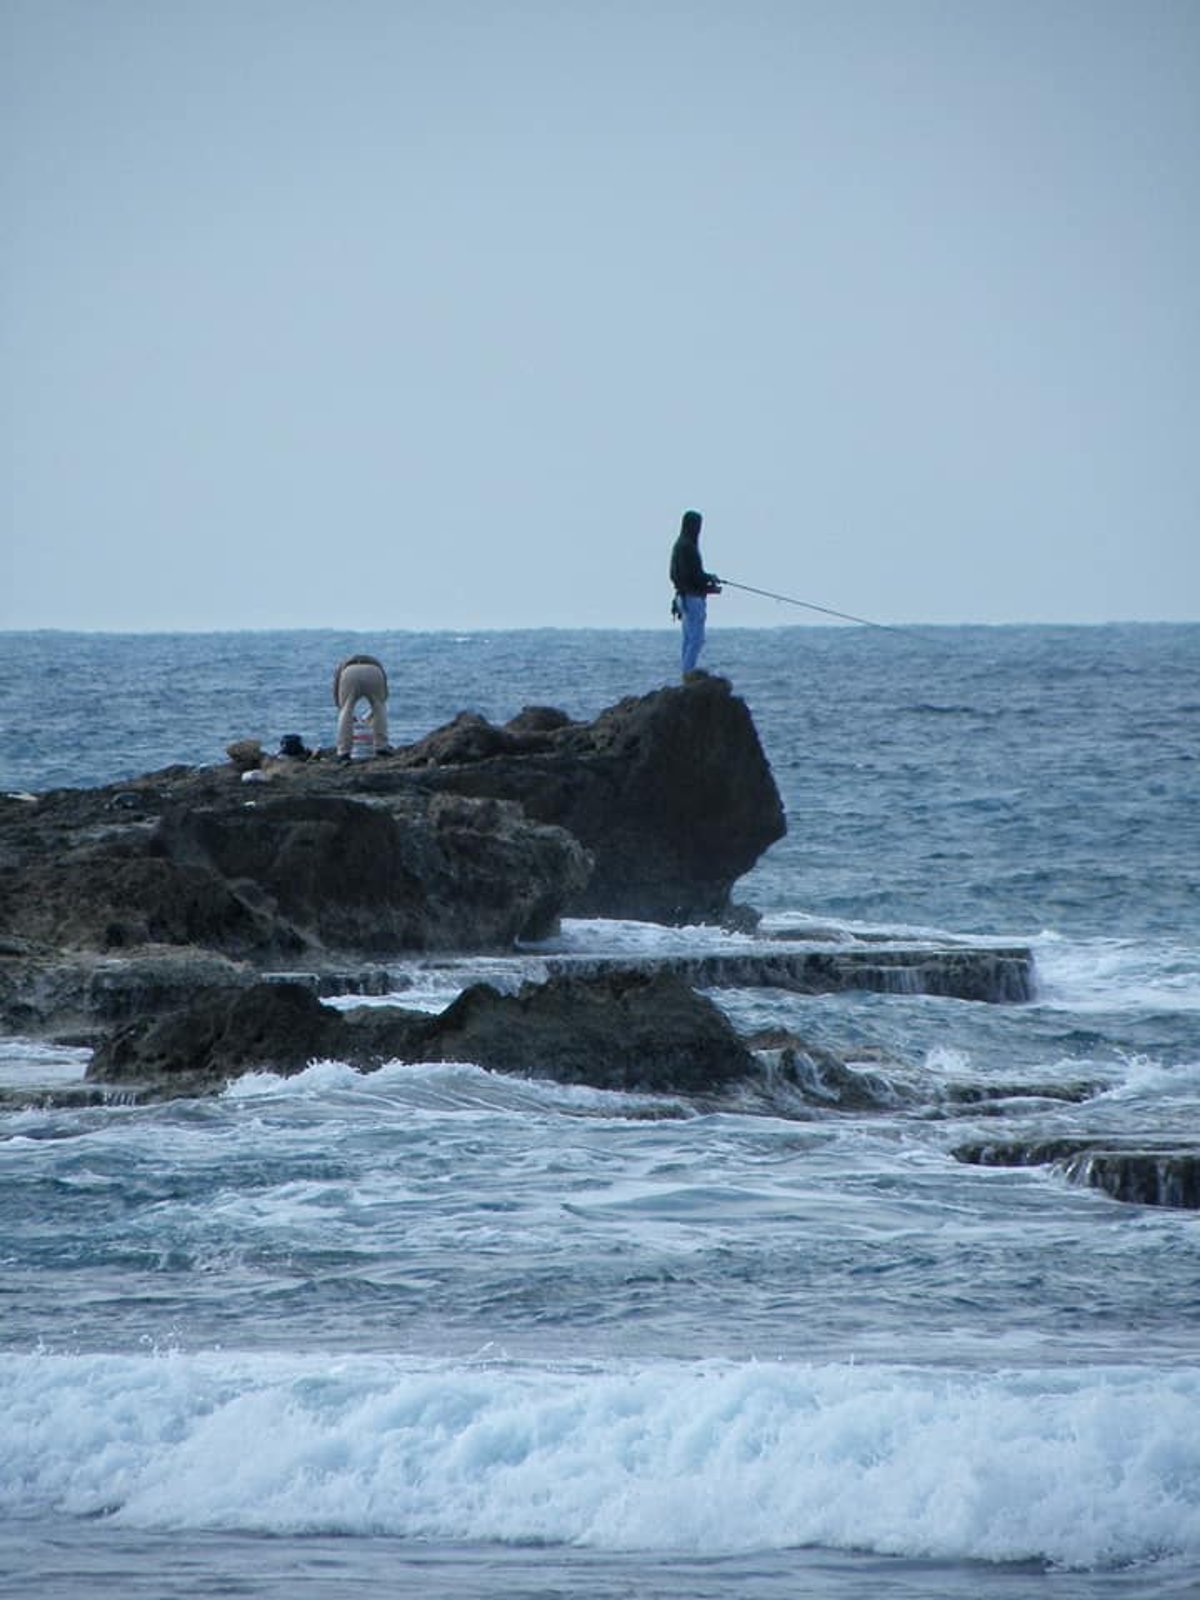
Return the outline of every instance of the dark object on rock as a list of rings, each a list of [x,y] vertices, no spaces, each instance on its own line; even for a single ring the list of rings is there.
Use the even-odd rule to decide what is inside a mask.
[[[313,751],[305,745],[301,735],[291,733],[283,735],[280,745],[280,755],[285,758],[295,760],[307,760],[312,757]]]
[[[554,979],[507,996],[483,984],[467,989],[438,1017],[390,1006],[363,1008],[346,1014],[322,1004],[307,986],[290,982],[262,983],[235,991],[209,993],[186,1008],[152,1021],[126,1025],[99,1047],[87,1072],[91,1082],[134,1083],[164,1095],[214,1090],[240,1073],[265,1067],[290,1075],[323,1056],[370,1068],[388,1060],[429,1061],[465,1060],[499,1071],[601,1088],[670,1094],[717,1094],[757,1071],[755,1059],[716,1006],[673,977],[625,973],[590,980]]]
[[[595,861],[592,876],[564,909],[575,915],[625,917],[673,923],[720,920],[730,912],[730,888],[787,829],[781,800],[748,709],[724,679],[703,675],[685,685],[623,700],[589,724],[552,723],[545,713],[524,712],[505,728],[493,728],[481,718],[463,716],[403,753],[403,765],[417,769],[425,787],[518,801],[532,819],[566,828],[585,845]]]
[[[505,725],[504,731],[514,740],[531,748],[536,747],[544,735],[555,733],[564,728],[571,726],[571,719],[560,709],[542,706],[527,706]]]

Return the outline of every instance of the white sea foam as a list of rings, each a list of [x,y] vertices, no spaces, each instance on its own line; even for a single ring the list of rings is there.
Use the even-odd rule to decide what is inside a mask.
[[[1195,948],[1162,940],[1126,940],[1111,938],[1068,940],[1052,933],[1043,933],[1034,941],[1038,1003],[1045,1007],[1086,1014],[1135,1014],[1141,1012],[1200,1013],[1200,955]]]
[[[544,954],[561,954],[587,956],[662,957],[719,953],[761,949],[761,942],[750,935],[733,932],[709,924],[691,924],[676,927],[625,919],[583,919],[563,918],[558,937],[529,948]]]
[[[689,1114],[686,1106],[667,1097],[591,1088],[495,1072],[468,1062],[403,1063],[395,1060],[367,1073],[337,1060],[321,1060],[288,1077],[263,1070],[244,1074],[224,1088],[223,1097],[231,1101],[309,1099],[326,1105],[334,1094],[363,1101],[388,1099],[398,1106],[462,1110],[474,1107],[489,1114],[544,1110],[625,1117],[646,1112],[661,1114],[674,1108],[680,1115]]]
[[[791,938],[804,943],[906,943],[943,942],[949,939],[962,943],[972,942],[961,935],[950,933],[945,929],[922,923],[883,923],[834,917],[819,917],[793,910],[764,914],[760,927],[761,933],[783,943]]]
[[[1110,1102],[1133,1102],[1160,1103],[1176,1111],[1190,1099],[1200,1099],[1200,1060],[1170,1066],[1143,1056],[1134,1056],[1128,1060],[1123,1078],[1102,1096],[1102,1100]]]
[[[0,1038],[0,1087],[15,1087],[19,1088],[64,1086],[82,1081],[92,1053],[89,1048],[67,1046],[18,1037]]]
[[[320,1531],[470,1541],[547,1541],[614,1550],[728,1552],[803,1545],[982,1561],[1037,1559],[1086,1569],[1200,1552],[1200,1371],[1117,1368],[976,1375],[874,1366],[699,1364],[567,1368],[418,1363],[383,1357],[176,1356],[9,1356],[0,1360],[0,1507],[6,1515],[106,1513],[141,1528],[260,1530],[276,1534]]]

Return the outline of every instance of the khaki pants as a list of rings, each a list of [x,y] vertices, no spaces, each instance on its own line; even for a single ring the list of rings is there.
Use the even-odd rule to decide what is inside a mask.
[[[388,745],[388,732],[385,677],[379,667],[365,663],[353,663],[343,668],[339,681],[339,709],[336,740],[338,755],[350,754],[352,749],[355,706],[363,699],[369,700],[374,747],[377,752]]]

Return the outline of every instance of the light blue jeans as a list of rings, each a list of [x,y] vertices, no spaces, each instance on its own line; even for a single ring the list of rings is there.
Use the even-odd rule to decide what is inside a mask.
[[[694,669],[704,643],[706,620],[706,597],[702,595],[681,595],[680,602],[683,614],[681,657],[683,674]]]

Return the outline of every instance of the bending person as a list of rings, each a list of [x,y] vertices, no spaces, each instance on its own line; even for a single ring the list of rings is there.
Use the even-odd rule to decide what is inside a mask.
[[[359,702],[365,698],[369,703],[374,752],[376,756],[389,754],[387,712],[388,684],[385,670],[377,658],[371,655],[359,654],[350,656],[338,664],[333,677],[333,698],[338,710],[336,745],[338,762],[349,762],[351,758],[355,711]]]

